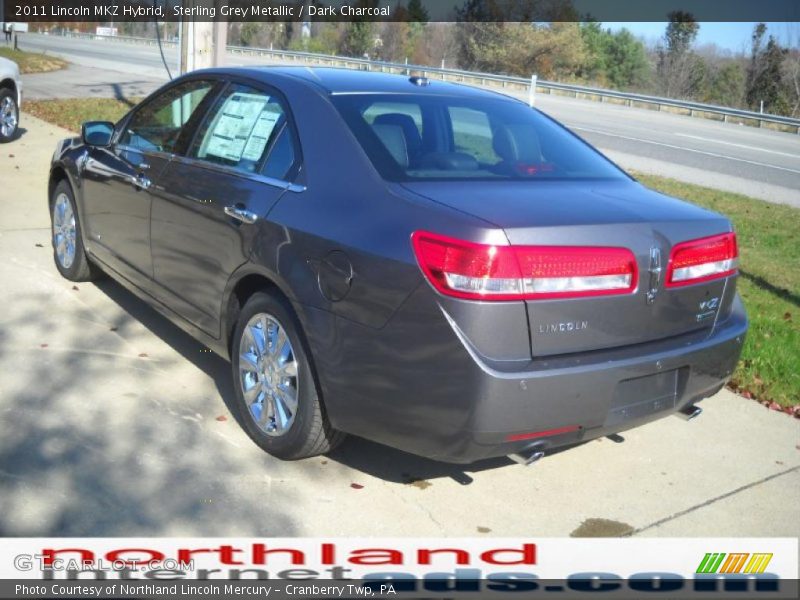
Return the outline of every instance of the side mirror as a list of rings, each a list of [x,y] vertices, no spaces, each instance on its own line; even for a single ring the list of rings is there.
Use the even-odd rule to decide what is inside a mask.
[[[114,124],[110,122],[96,121],[90,121],[82,124],[81,135],[83,143],[88,146],[103,147],[109,146],[114,132]]]

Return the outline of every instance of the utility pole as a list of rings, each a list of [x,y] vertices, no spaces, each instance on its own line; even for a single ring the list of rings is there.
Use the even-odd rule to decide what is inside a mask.
[[[213,22],[196,20],[191,17],[184,17],[181,26],[180,74],[184,74],[199,69],[212,67],[214,58],[213,49]],[[191,8],[195,6],[209,5],[202,0],[184,0],[183,4],[185,8]]]
[[[226,60],[227,34],[228,23],[220,17],[221,7],[225,2],[221,0],[183,0],[184,9],[190,9],[196,6],[206,8],[215,7],[217,18],[213,21],[201,19],[210,17],[184,17],[180,25],[180,73],[184,74],[195,70],[225,65]]]
[[[220,67],[226,65],[226,53],[228,33],[228,22],[223,20],[219,20],[214,23],[214,27],[213,40],[214,46],[213,67]]]

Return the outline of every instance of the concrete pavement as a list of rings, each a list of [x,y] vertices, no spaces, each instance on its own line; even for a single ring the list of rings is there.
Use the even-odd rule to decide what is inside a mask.
[[[462,467],[425,460],[354,438],[330,456],[284,464],[264,454],[240,430],[228,408],[233,396],[226,364],[112,281],[75,285],[59,277],[52,261],[45,196],[48,164],[56,141],[68,133],[23,114],[24,136],[0,151],[0,353],[0,536],[222,535],[421,536],[568,536],[586,522],[582,532],[652,536],[800,536],[800,422],[725,391],[704,402],[704,415],[690,422],[670,417],[623,434],[624,443],[603,439],[555,454],[526,469],[503,459]]]

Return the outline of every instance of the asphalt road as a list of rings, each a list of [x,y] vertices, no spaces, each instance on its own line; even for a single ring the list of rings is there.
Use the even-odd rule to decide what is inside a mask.
[[[623,167],[680,179],[689,182],[741,193],[773,202],[784,203],[800,208],[800,135],[719,122],[648,110],[549,95],[538,94],[537,106],[563,123],[606,153]],[[116,42],[96,41],[30,34],[22,37],[21,48],[61,55],[73,64],[72,69],[59,73],[27,77],[27,95],[32,98],[93,95],[130,97],[147,93],[166,80],[166,73],[157,47]],[[232,65],[265,64],[261,58],[229,54],[228,63]],[[173,73],[177,70],[176,48],[167,46],[165,50],[166,61]]]
[[[111,280],[74,284],[61,278],[53,264],[46,199],[48,165],[55,143],[69,133],[27,115],[21,137],[0,151],[0,283],[0,536],[516,536],[562,537],[580,530],[594,534],[675,537],[797,537],[800,533],[800,421],[725,391],[703,402],[704,414],[690,423],[672,416],[625,433],[615,440],[601,439],[547,456],[527,469],[502,458],[461,467],[419,458],[354,438],[328,456],[288,463],[264,455],[242,432],[231,413],[230,367]]]

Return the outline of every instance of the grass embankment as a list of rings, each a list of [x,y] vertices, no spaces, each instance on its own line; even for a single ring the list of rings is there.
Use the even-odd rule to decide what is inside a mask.
[[[116,122],[130,110],[140,99],[134,98],[123,101],[111,98],[78,98],[74,99],[36,100],[25,101],[23,108],[24,111],[34,116],[74,132],[79,132],[82,123],[91,120]]]
[[[745,196],[684,183],[672,179],[638,174],[639,180],[649,187],[725,214],[733,221],[737,234],[740,256],[740,274],[738,288],[744,300],[750,320],[750,328],[741,360],[730,385],[742,394],[778,408],[800,415],[800,210],[786,206],[772,204]]]
[[[22,51],[16,51],[8,47],[0,47],[0,57],[9,59],[17,63],[22,74],[32,74],[49,72],[59,70],[64,68],[68,65],[65,60],[45,54]]]
[[[649,187],[725,214],[733,221],[738,235],[741,267],[738,288],[745,302],[750,320],[750,329],[740,363],[732,379],[731,386],[744,395],[800,416],[800,210],[732,193],[719,191],[666,178],[639,174],[640,181]],[[128,111],[131,105],[118,99],[83,99],[31,101],[26,104],[25,110],[42,119],[77,132],[82,122],[88,120],[106,120],[115,122]]]

